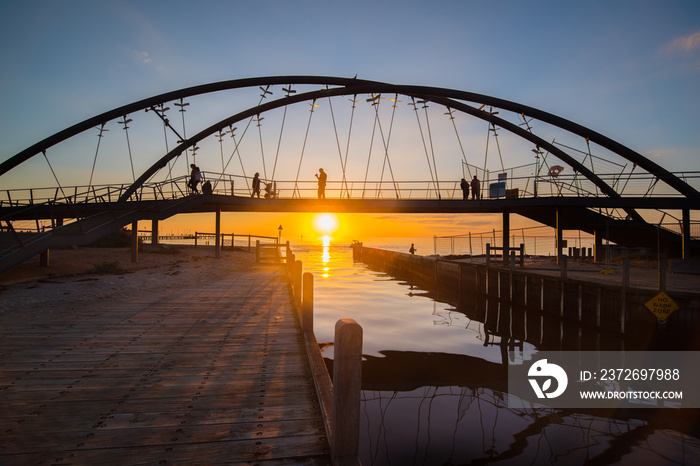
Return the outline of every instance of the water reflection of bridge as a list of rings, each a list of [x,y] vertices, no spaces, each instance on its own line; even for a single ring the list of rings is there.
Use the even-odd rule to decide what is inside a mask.
[[[374,464],[400,464],[422,458],[452,463],[489,464],[511,461],[553,464],[608,464],[620,461],[671,461],[692,465],[700,452],[698,410],[692,409],[553,409],[524,405],[518,409],[508,404],[507,365],[522,363],[524,342],[540,350],[588,351],[648,349],[647,339],[629,339],[542,314],[532,313],[526,319],[523,307],[515,311],[511,303],[481,297],[460,303],[459,294],[447,287],[437,288],[413,281],[394,268],[388,273],[419,291],[410,293],[454,306],[445,312],[465,314],[470,324],[476,323],[485,345],[499,347],[501,361],[490,361],[468,355],[403,351],[380,351],[378,356],[365,354],[363,364],[363,440]],[[374,262],[373,270],[389,271]],[[450,319],[444,318],[440,322],[450,326]],[[331,368],[334,361],[326,360]]]
[[[29,257],[60,245],[89,243],[97,237],[140,220],[159,221],[184,212],[216,212],[217,222],[222,211],[308,212],[315,211],[418,213],[499,213],[503,215],[503,247],[509,248],[508,235],[511,214],[521,215],[561,230],[581,230],[620,244],[644,244],[689,258],[692,248],[691,213],[699,208],[698,172],[672,173],[639,153],[591,129],[533,107],[464,91],[332,77],[283,76],[226,81],[173,91],[116,108],[69,127],[38,142],[0,163],[4,191],[0,192],[0,219],[3,224],[0,269],[4,270]],[[187,185],[191,163],[206,166],[205,179],[211,183],[212,194],[190,197]],[[321,165],[329,174],[327,203],[313,201],[317,187],[311,174]],[[481,179],[479,201],[461,201],[460,177]],[[271,187],[275,200],[250,199],[254,172]],[[659,227],[669,217],[682,224],[681,235]],[[219,105],[212,108],[207,96],[215,94]],[[234,109],[235,114],[221,113],[221,108]]]

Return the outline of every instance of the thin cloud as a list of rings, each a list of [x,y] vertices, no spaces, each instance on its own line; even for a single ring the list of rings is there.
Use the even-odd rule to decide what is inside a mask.
[[[149,64],[153,62],[152,58],[150,58],[149,53],[145,51],[139,51],[135,50],[134,49],[133,54],[137,61],[141,62],[139,63]]]
[[[700,49],[700,31],[696,32],[696,33],[686,36],[678,38],[673,41],[668,45],[667,50],[672,53],[689,53],[694,51]]]

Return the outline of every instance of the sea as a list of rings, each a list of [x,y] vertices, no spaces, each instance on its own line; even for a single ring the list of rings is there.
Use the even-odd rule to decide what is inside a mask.
[[[507,388],[490,374],[504,364],[521,364],[539,350],[536,344],[525,342],[511,344],[488,332],[484,323],[469,317],[472,313],[441,300],[428,290],[354,260],[350,244],[327,238],[291,244],[305,271],[314,275],[314,331],[325,359],[332,360],[335,322],[342,318],[353,318],[363,327],[363,369],[365,373],[361,398],[360,461],[365,465],[446,465],[469,464],[525,465],[642,464],[700,464],[700,442],[691,429],[676,426],[673,422],[656,422],[646,414],[638,419],[628,414],[608,416],[581,410],[559,410],[537,407],[513,408],[509,406]],[[419,254],[434,254],[434,238],[377,238],[363,241],[364,246],[407,252],[413,243]]]

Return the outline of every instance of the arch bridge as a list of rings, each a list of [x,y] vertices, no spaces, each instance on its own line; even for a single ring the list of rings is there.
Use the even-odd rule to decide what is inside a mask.
[[[502,213],[506,248],[510,213],[516,213],[559,230],[582,230],[595,235],[597,245],[604,238],[623,246],[649,246],[688,258],[696,242],[691,233],[691,212],[699,209],[698,172],[672,173],[638,152],[587,127],[536,108],[498,98],[459,90],[324,76],[276,76],[224,81],[177,90],[131,103],[82,121],[38,142],[0,163],[1,272],[52,247],[87,243],[137,220],[162,220],[179,213],[235,211],[282,212]],[[192,165],[199,166],[210,191],[193,193],[188,186]],[[329,174],[324,199],[319,199],[316,175],[320,166]],[[475,179],[480,185],[469,185],[469,199],[463,199],[461,182]],[[258,173],[263,189],[260,198],[254,191],[254,173]]]

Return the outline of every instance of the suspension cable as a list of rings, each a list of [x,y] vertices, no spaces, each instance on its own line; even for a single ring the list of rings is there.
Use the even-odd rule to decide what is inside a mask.
[[[272,175],[271,179],[274,180],[278,158],[280,150],[283,131],[286,119],[287,110],[287,106],[285,106],[284,109],[283,117],[281,125],[276,152],[273,166]]]
[[[256,121],[258,129],[259,135],[261,154],[262,163],[263,169],[263,175],[265,180],[267,180],[266,165],[265,163],[264,150],[263,140],[261,130],[261,125],[262,127],[261,121],[265,118],[260,116],[260,114],[258,114],[257,119],[253,120]]]
[[[455,119],[453,113],[454,110],[450,110],[450,107],[445,107],[448,111],[445,115],[449,115],[449,117],[452,122],[453,127],[458,141],[461,152],[463,156],[464,163],[466,164],[469,177],[471,179],[471,172],[470,167],[468,163],[461,139],[456,126]]]
[[[417,104],[414,97],[411,97],[412,101],[409,105],[413,105],[417,120],[426,158],[428,165],[432,183],[437,194],[439,195],[439,192],[437,192],[437,186],[435,182],[435,178],[433,174],[433,169],[430,163],[429,153],[428,152],[422,127],[418,113],[418,109]]]
[[[92,186],[92,182],[96,165],[100,144],[100,142],[104,132],[109,131],[109,130],[104,128],[106,123],[102,123],[100,129],[99,128],[98,140],[94,158],[92,168],[90,179],[87,191],[89,192]]]
[[[349,125],[347,141],[345,155],[344,163],[347,168],[347,162],[351,137],[352,129],[354,120],[354,116],[356,105],[354,104],[360,101],[355,100],[358,95],[355,94],[352,99],[350,124]],[[346,187],[346,193],[349,200],[350,196],[350,192],[347,183],[347,179],[343,180]],[[342,191],[341,193],[341,199],[342,197]]]
[[[349,191],[347,187],[346,174],[346,166],[344,163],[337,128],[332,105],[331,96],[328,97],[330,111],[333,125],[338,152],[341,166],[342,174],[340,196],[342,198],[343,183],[345,183],[345,187],[347,191]]]
[[[65,199],[69,199],[67,195],[65,193],[59,180],[58,179],[56,174],[50,162],[47,157],[46,150],[42,150],[42,152],[47,163],[57,183],[59,188]]]
[[[306,145],[309,131],[310,125],[314,111],[314,109],[317,105],[315,103],[317,99],[313,99],[311,106],[310,112],[303,144],[299,162],[297,173],[296,175],[294,188],[292,198],[296,194],[298,194],[300,199],[302,197],[298,188],[298,180],[302,163]]]
[[[124,115],[122,121],[118,121],[118,123],[123,125],[123,128],[125,132],[128,150],[130,161],[131,168],[133,181],[135,181],[135,172],[134,168],[132,155],[128,131],[128,122],[134,121],[131,119],[127,119],[127,115]]]
[[[189,103],[185,103],[183,98],[180,98],[180,102],[174,102],[174,105],[180,107],[179,113],[181,111],[182,120],[183,136],[181,139],[180,143],[186,141],[185,113],[186,111],[185,107],[189,105]],[[187,151],[185,151],[186,161],[186,171],[188,174],[189,166],[189,160],[187,155]],[[195,154],[193,150],[193,162],[196,166]]]
[[[388,153],[388,149],[391,136],[396,108],[396,105],[393,106],[392,114],[389,131],[387,138],[385,140],[383,129],[381,125],[381,119],[378,120],[379,125],[380,133],[384,147],[385,156],[383,162],[382,170],[380,178],[380,187],[383,180],[383,176],[385,168],[388,165],[394,188],[397,199],[400,199],[400,193],[398,189],[389,157]],[[378,103],[375,107],[378,117],[378,108],[380,104]],[[398,99],[398,95],[396,95],[396,99]]]
[[[440,194],[438,173],[436,164],[434,147],[433,144],[432,136],[427,109],[428,107],[427,102],[424,101],[424,105],[423,107],[425,111],[426,121],[426,126],[427,128],[431,151],[435,173],[436,188],[438,199],[441,199],[441,194]]]
[[[370,142],[368,154],[365,177],[364,178],[362,196],[363,200],[365,197],[366,187],[368,176],[371,158],[374,141],[374,137],[376,132],[377,122],[378,115],[375,115],[371,137]]]

